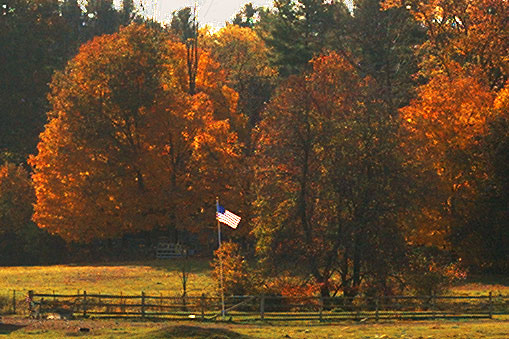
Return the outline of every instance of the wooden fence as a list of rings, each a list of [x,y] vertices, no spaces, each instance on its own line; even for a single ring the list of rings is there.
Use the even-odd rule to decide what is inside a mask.
[[[491,318],[497,314],[509,314],[509,296],[494,296],[490,293],[485,296],[424,296],[338,297],[330,298],[310,297],[254,296],[234,296],[226,298],[226,318],[238,321],[260,320],[265,321],[291,321],[300,320],[321,321],[403,319],[471,318]],[[176,320],[193,319],[203,321],[221,319],[220,297],[198,296],[176,297],[149,295],[142,292],[138,295],[123,295],[89,294],[85,291],[77,294],[43,294],[30,291],[27,300],[29,314],[34,317],[43,317],[53,314],[62,317],[117,317],[162,318]]]

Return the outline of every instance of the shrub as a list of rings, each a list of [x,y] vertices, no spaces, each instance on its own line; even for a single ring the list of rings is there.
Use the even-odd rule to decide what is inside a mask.
[[[223,279],[224,289],[225,295],[244,295],[255,294],[258,292],[257,285],[259,287],[257,275],[254,270],[251,270],[246,260],[241,254],[240,247],[238,244],[231,242],[223,242],[220,248],[214,252],[215,254],[215,258],[212,264],[214,269],[212,274],[218,283],[218,287],[220,288],[220,278],[221,272],[220,261],[222,261]]]
[[[449,289],[453,282],[466,278],[466,271],[462,269],[460,259],[455,260],[437,249],[424,247],[414,249],[410,256],[410,265],[409,270],[405,275],[405,282],[412,292],[418,295],[436,295],[444,293]]]

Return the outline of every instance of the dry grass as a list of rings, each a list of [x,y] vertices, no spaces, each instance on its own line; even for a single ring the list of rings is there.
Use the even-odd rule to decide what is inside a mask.
[[[470,339],[476,338],[491,339],[506,339],[509,332],[509,320],[429,321],[413,322],[399,321],[375,323],[361,323],[347,322],[326,325],[320,324],[300,324],[296,325],[266,324],[257,324],[243,325],[227,323],[216,324],[162,322],[137,322],[102,320],[48,321],[38,321],[12,318],[8,318],[5,332],[0,328],[0,334],[4,334],[6,338],[57,338],[81,336],[99,338],[120,338],[130,336],[137,338],[186,338],[191,339],[214,338],[229,339],[227,338],[260,339],[289,338],[308,339],[336,338],[341,339]],[[87,328],[91,332],[80,332],[80,328]]]

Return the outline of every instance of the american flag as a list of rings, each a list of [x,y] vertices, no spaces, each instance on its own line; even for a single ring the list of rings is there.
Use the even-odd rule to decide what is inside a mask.
[[[234,229],[236,229],[241,219],[241,217],[236,215],[233,213],[227,210],[222,206],[218,204],[217,203],[217,208],[216,217],[218,221],[223,223],[233,228]]]

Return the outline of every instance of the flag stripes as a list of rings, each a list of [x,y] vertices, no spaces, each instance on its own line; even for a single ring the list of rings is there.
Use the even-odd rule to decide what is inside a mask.
[[[235,229],[236,229],[241,219],[241,217],[236,215],[233,213],[227,210],[222,206],[221,205],[217,205],[217,210],[216,217],[218,221],[223,223]]]

